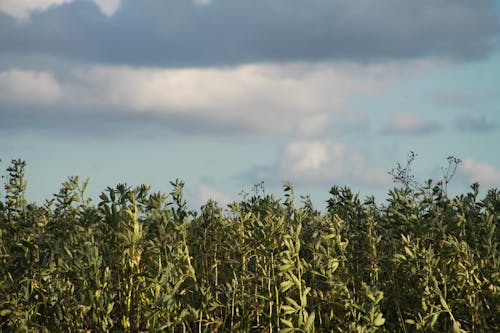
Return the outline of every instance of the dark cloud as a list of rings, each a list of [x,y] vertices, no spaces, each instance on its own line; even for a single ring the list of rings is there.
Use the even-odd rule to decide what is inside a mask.
[[[0,133],[4,135],[26,132],[36,132],[42,134],[63,138],[72,138],[77,139],[81,137],[121,137],[135,138],[145,136],[157,135],[158,133],[154,125],[159,123],[143,117],[139,118],[132,115],[123,115],[119,117],[110,113],[99,113],[90,111],[85,113],[77,112],[61,112],[45,110],[39,107],[36,110],[30,109],[6,111],[1,111],[2,122],[0,122]]]
[[[483,115],[477,117],[469,116],[465,116],[457,117],[454,122],[455,127],[459,130],[465,132],[482,133],[494,131],[499,129],[500,127],[498,123],[494,121],[486,119],[487,118]]]
[[[152,0],[138,1],[126,0],[113,17],[105,17],[91,1],[79,1],[35,14],[26,22],[19,22],[0,13],[0,55],[13,56],[20,54],[48,55],[90,62],[101,62],[140,65],[177,66],[230,65],[247,62],[339,59],[357,61],[374,61],[432,56],[466,59],[484,56],[492,47],[492,39],[499,33],[499,23],[496,16],[495,1],[441,0],[405,1],[398,0],[360,1],[336,0],[251,0],[246,1],[214,0],[211,4],[201,6],[187,0]]]

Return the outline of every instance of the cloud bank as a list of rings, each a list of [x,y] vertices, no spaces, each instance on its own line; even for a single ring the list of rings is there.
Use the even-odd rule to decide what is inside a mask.
[[[500,25],[495,13],[495,1],[441,0],[402,1],[398,0],[361,1],[339,0],[326,1],[320,0],[299,1],[281,0],[208,1],[164,0],[139,1],[131,0],[2,0],[0,4],[0,12],[26,20],[22,25],[7,21],[1,23],[0,42],[3,52],[11,54],[48,54],[64,58],[81,59],[86,62],[143,66],[193,67],[231,65],[260,62],[325,61],[339,60],[363,63],[402,59],[432,58],[468,60],[480,58],[489,54],[495,46],[494,39],[500,30]],[[111,20],[96,13],[97,8]],[[32,12],[43,13],[27,19]]]
[[[3,138],[24,138],[25,131],[47,134],[51,139],[65,135],[87,139],[148,137],[169,134],[215,138],[221,136],[263,138],[265,146],[278,148],[277,160],[255,161],[251,155],[244,157],[256,175],[271,178],[287,178],[295,183],[315,186],[334,183],[351,184],[373,188],[386,187],[391,181],[368,152],[372,149],[396,150],[411,142],[423,141],[423,135],[434,133],[437,145],[422,148],[438,150],[441,143],[471,139],[465,150],[479,142],[478,136],[463,134],[489,132],[492,137],[499,123],[493,110],[498,92],[466,80],[477,73],[457,73],[464,87],[454,90],[440,80],[432,81],[431,94],[424,100],[413,95],[419,83],[411,78],[447,64],[473,68],[478,64],[491,62],[498,50],[499,23],[497,2],[493,0],[423,0],[418,2],[395,0],[307,0],[147,0],[0,0],[0,131]],[[466,178],[497,184],[499,171],[491,164],[468,159],[460,173]],[[432,119],[417,111],[406,113],[383,100],[388,97],[397,99],[392,88],[409,83],[410,91],[408,96],[409,110],[416,110],[415,106],[431,102]],[[199,198],[213,196],[224,199],[224,195],[208,187],[200,187]],[[441,124],[455,126],[456,131],[442,131]],[[487,117],[473,115],[471,110],[489,113]],[[268,164],[264,167],[254,167],[259,162]],[[371,129],[374,123],[381,131]]]
[[[0,72],[0,104],[9,104],[9,108],[0,109],[4,126],[12,127],[20,116],[24,119],[33,118],[33,129],[39,126],[37,115],[53,116],[55,123],[69,117],[83,118],[87,115],[98,123],[103,118],[144,117],[167,123],[171,121],[180,132],[186,130],[184,123],[200,132],[216,131],[222,133],[233,131],[252,133],[295,133],[302,136],[316,136],[324,132],[335,118],[341,116],[345,111],[348,99],[358,94],[375,94],[385,89],[403,76],[414,75],[431,68],[433,63],[414,61],[393,63],[385,65],[360,65],[349,63],[317,63],[251,64],[234,67],[208,68],[186,68],[180,69],[98,65],[80,67],[61,73],[22,69],[11,69]],[[83,130],[89,130],[86,123]]]

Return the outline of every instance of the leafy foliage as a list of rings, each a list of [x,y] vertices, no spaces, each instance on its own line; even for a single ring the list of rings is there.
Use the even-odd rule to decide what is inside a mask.
[[[457,160],[449,160],[451,167],[440,184],[420,186],[410,176],[408,165],[392,171],[402,186],[391,190],[385,206],[377,206],[373,198],[362,200],[348,188],[332,187],[326,213],[318,212],[306,197],[297,208],[292,185],[285,182],[283,200],[266,194],[261,184],[225,211],[212,201],[206,203],[199,214],[188,210],[183,195],[183,182],[173,181],[171,193],[154,193],[145,185],[133,188],[120,184],[103,192],[96,206],[85,195],[86,183],[73,176],[62,184],[59,193],[42,205],[27,204],[25,197],[24,162],[16,159],[7,169],[4,198],[0,205],[0,330],[5,331],[37,332],[146,331],[192,332],[232,331],[237,332],[393,332],[500,332],[499,190],[491,189],[483,199],[478,199],[478,184],[473,184],[471,192],[449,199],[445,190]]]

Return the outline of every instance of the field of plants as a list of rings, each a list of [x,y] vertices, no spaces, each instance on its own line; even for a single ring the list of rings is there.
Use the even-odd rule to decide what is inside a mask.
[[[307,197],[295,198],[292,185],[285,183],[282,198],[266,194],[260,185],[224,210],[211,200],[197,212],[190,211],[183,196],[183,183],[175,180],[169,193],[151,192],[147,185],[131,188],[123,184],[107,188],[95,204],[84,195],[86,183],[73,176],[62,184],[59,192],[42,204],[29,204],[26,200],[25,162],[15,159],[6,169],[0,208],[0,331],[9,332],[403,332],[500,332],[500,270],[499,239],[500,191],[491,188],[484,197],[479,197],[477,184],[472,185],[470,192],[448,198],[446,187],[448,180],[417,185],[403,166],[392,172],[399,184],[390,191],[383,204],[376,204],[374,198],[361,199],[348,188],[333,186],[325,210],[317,210]]]

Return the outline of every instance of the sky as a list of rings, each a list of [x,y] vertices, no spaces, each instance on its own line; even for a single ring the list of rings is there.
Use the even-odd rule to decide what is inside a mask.
[[[198,207],[212,197],[222,205],[241,198],[243,192],[251,192],[253,185],[263,182],[267,192],[282,195],[283,180],[294,183],[297,195],[309,195],[319,208],[324,208],[332,185],[348,186],[362,197],[373,194],[381,202],[394,185],[388,172],[399,163],[405,164],[410,150],[418,154],[412,168],[417,180],[440,179],[450,154],[463,160],[449,187],[452,193],[465,193],[474,181],[484,189],[500,187],[500,1],[490,0],[183,0],[0,0],[0,169],[5,170],[13,158],[27,161],[28,201],[39,202],[51,197],[70,175],[90,179],[88,195],[95,199],[107,186],[151,184],[154,191],[170,192],[169,180],[182,179],[185,183],[185,196],[193,207]]]

